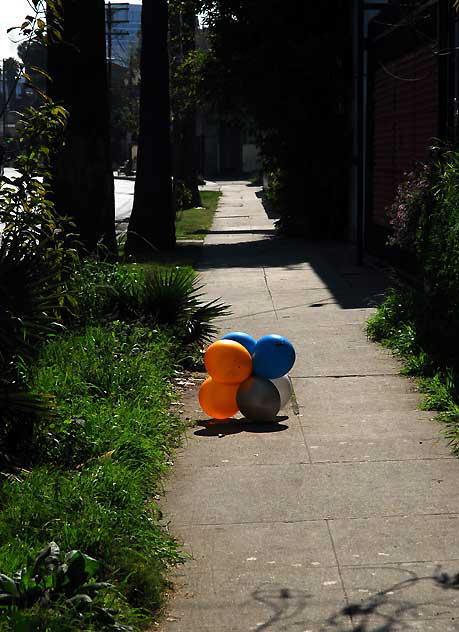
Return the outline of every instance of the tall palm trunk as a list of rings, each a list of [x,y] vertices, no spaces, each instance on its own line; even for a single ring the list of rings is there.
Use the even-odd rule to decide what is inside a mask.
[[[86,249],[93,251],[102,243],[112,253],[116,252],[114,186],[111,159],[110,134],[110,113],[105,46],[105,11],[104,0],[63,0],[63,41],[50,43],[48,50],[48,67],[52,80],[49,86],[49,91],[54,100],[62,103],[69,111],[69,121],[66,133],[65,147],[56,160],[54,184],[55,205],[59,213],[71,217],[75,223],[81,241]]]
[[[168,13],[167,0],[144,0],[142,11],[142,35],[140,68],[141,72],[140,105],[140,126],[134,201],[126,244],[126,254],[145,255],[153,248],[161,250],[175,247],[175,216],[172,203],[170,117],[168,38]]]

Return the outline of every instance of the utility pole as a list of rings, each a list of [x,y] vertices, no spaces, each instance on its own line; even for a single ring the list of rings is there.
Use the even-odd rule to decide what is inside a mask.
[[[367,95],[367,52],[366,29],[366,15],[368,11],[382,10],[387,6],[387,2],[370,0],[352,0],[352,20],[353,94],[353,150],[351,192],[352,192],[351,207],[352,224],[356,249],[356,265],[362,266],[365,244],[365,215],[366,207],[365,202],[367,165],[366,164]]]
[[[6,74],[5,59],[3,59],[2,64],[2,81],[3,111],[2,121],[3,127],[3,143],[5,143],[6,139],[7,123],[8,101],[7,91]]]
[[[364,105],[363,100],[365,84],[363,59],[364,53],[364,17],[363,0],[353,0],[352,13],[353,35],[352,39],[353,47],[353,134],[352,205],[353,227],[356,250],[356,265],[361,266],[363,262],[364,231],[364,199],[363,195],[364,179],[364,145],[363,141],[364,127]]]
[[[107,16],[106,20],[107,24],[108,48],[108,82],[109,92],[111,91],[112,85],[112,37],[113,35],[112,30],[113,24],[112,11],[112,7],[111,2],[108,2],[107,9]]]
[[[109,1],[106,6],[106,19],[107,41],[107,54],[108,58],[107,62],[109,91],[111,91],[112,85],[113,63],[112,64],[113,46],[113,37],[129,36],[129,31],[114,31],[113,29],[114,25],[124,24],[129,22],[129,20],[115,20],[114,17],[117,12],[126,10],[126,6],[115,6]]]

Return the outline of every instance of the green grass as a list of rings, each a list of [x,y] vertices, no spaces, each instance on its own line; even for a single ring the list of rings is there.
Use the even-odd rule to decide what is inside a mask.
[[[459,455],[459,369],[456,358],[449,355],[447,351],[455,348],[453,343],[449,344],[450,336],[456,338],[456,333],[445,330],[441,318],[436,324],[435,306],[431,305],[423,295],[416,291],[405,288],[390,291],[382,304],[367,323],[367,333],[369,337],[392,351],[403,363],[402,373],[419,378],[419,391],[425,395],[420,407],[424,410],[432,410],[438,413],[436,420],[443,423],[443,431],[454,454]]]
[[[86,261],[79,269],[74,279],[75,293],[77,300],[77,313],[81,321],[85,323],[97,322],[101,319],[113,319],[121,309],[124,313],[129,305],[133,307],[140,302],[147,275],[162,272],[171,268],[172,264],[158,261],[143,263],[109,263],[98,261]],[[193,268],[187,264],[179,266],[185,271],[191,273]]]
[[[205,191],[200,193],[204,209],[198,209],[194,208],[182,211],[178,214],[176,224],[176,236],[178,240],[192,239],[197,240],[202,240],[210,229],[221,193],[214,191]]]
[[[141,622],[144,613],[155,613],[161,604],[165,570],[181,560],[176,544],[159,523],[160,513],[152,498],[158,493],[160,478],[169,467],[172,449],[178,444],[184,425],[168,411],[172,393],[170,378],[173,372],[175,352],[172,342],[162,333],[143,326],[116,322],[105,326],[89,326],[81,331],[65,333],[46,345],[31,375],[32,386],[39,392],[54,393],[58,402],[57,413],[51,422],[42,422],[35,430],[35,466],[19,476],[2,479],[0,521],[0,571],[9,574],[23,566],[29,556],[53,539],[64,550],[79,549],[101,561],[103,570],[102,578],[114,583],[120,592],[117,604],[122,620],[135,624]],[[68,629],[92,629],[87,622],[83,623]],[[67,614],[59,614],[63,630]],[[50,615],[43,611],[42,622]],[[106,600],[114,600],[111,593]]]
[[[199,258],[201,246],[199,242],[203,241],[211,226],[221,193],[217,191],[205,191],[200,193],[204,209],[193,208],[181,211],[177,214],[176,223],[176,235],[177,243],[175,249],[164,251],[151,251],[151,255],[145,256],[142,260],[146,266],[167,266],[171,265],[182,266],[194,266]],[[124,258],[124,245],[125,237],[121,237],[118,244],[120,258]],[[193,240],[198,243],[186,243]]]
[[[101,605],[117,612],[118,619],[138,630],[141,623],[156,616],[161,606],[167,568],[183,560],[175,542],[161,526],[161,512],[155,503],[161,491],[161,480],[171,463],[172,452],[181,440],[185,423],[171,413],[172,379],[178,366],[193,361],[199,347],[214,334],[212,321],[227,310],[219,302],[201,302],[195,271],[161,263],[127,264],[86,261],[74,269],[66,326],[44,338],[32,364],[20,363],[21,377],[33,394],[39,394],[55,404],[46,408],[46,415],[36,411],[13,421],[21,431],[9,434],[16,442],[9,452],[23,467],[0,473],[0,573],[14,574],[48,543],[54,540],[62,551],[78,549],[101,563],[100,579],[116,586],[99,597]],[[55,602],[51,608],[34,607],[16,612],[2,610],[0,598],[0,630],[93,630],[90,611],[80,621],[67,605]]]

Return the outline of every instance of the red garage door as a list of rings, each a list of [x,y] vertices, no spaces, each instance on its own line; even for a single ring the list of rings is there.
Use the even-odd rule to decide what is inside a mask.
[[[438,70],[437,59],[431,47],[426,47],[379,68],[375,74],[374,101],[374,200],[373,211],[375,224],[388,226],[387,207],[392,204],[397,186],[403,179],[403,174],[411,169],[415,161],[425,160],[432,139],[438,135]]]

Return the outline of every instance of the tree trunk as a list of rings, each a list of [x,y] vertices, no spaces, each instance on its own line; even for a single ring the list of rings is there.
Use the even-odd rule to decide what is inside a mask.
[[[136,178],[134,200],[126,244],[126,254],[144,256],[152,253],[152,249],[164,250],[175,247],[175,215],[172,203],[169,80],[168,35],[168,13],[167,0],[144,0],[142,11],[142,33],[141,54],[140,123]]]
[[[179,192],[184,187],[190,196],[190,204],[194,207],[201,207],[201,199],[198,187],[196,121],[196,108],[186,95],[185,86],[176,86],[173,105],[174,115],[173,133],[174,145],[174,187],[177,191],[175,196],[176,202],[180,196]],[[181,14],[175,16],[172,38],[175,42],[174,49],[174,64],[177,68],[195,48],[196,15],[193,10],[186,8]]]
[[[94,252],[102,243],[111,255],[116,252],[114,186],[111,159],[110,134],[110,111],[105,48],[105,11],[104,0],[63,0],[63,43],[50,43],[48,53],[48,66],[52,81],[49,86],[49,93],[55,101],[62,102],[69,112],[69,121],[66,133],[65,147],[56,160],[53,189],[56,209],[62,215],[71,217],[76,225],[76,230],[85,249]]]

